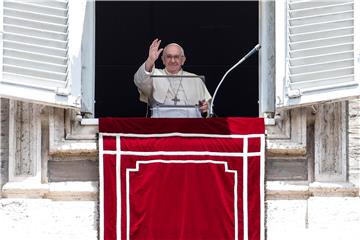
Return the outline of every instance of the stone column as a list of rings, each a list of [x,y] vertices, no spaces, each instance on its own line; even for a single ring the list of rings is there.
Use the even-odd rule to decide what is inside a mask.
[[[13,196],[40,197],[47,191],[48,185],[42,185],[41,154],[41,106],[36,104],[12,100],[10,100],[9,117],[9,182],[3,186],[3,193],[7,196]]]

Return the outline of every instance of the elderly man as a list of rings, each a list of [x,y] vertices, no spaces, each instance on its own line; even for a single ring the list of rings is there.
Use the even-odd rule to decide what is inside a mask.
[[[147,103],[152,107],[168,105],[177,106],[193,106],[198,105],[201,113],[206,113],[208,109],[208,102],[211,98],[211,97],[203,81],[194,74],[182,70],[182,67],[186,59],[183,48],[179,45],[175,43],[170,43],[164,48],[159,48],[161,40],[155,39],[150,46],[148,57],[144,64],[143,63],[135,74],[134,79],[135,84],[138,88],[140,95],[140,100]],[[155,69],[155,63],[162,52],[162,61],[165,67],[164,69]],[[163,77],[151,77],[151,75],[156,76],[165,76]],[[193,78],[188,76],[195,76]]]

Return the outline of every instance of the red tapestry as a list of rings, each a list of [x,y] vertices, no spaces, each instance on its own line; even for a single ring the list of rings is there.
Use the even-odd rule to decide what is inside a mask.
[[[260,240],[264,239],[264,155],[265,149],[264,120],[260,118],[221,118],[199,119],[153,119],[131,118],[102,118],[99,122],[100,200],[100,239],[109,240],[126,240],[135,239],[158,240],[205,240],[213,239]]]

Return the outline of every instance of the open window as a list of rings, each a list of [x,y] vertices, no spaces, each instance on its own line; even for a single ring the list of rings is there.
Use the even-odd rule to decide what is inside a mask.
[[[258,1],[96,1],[96,92],[95,117],[102,117],[146,117],[147,105],[139,101],[139,93],[133,81],[134,74],[142,63],[146,60],[150,43],[156,38],[162,39],[161,47],[175,41],[184,47],[186,58],[184,70],[205,76],[206,86],[212,95],[217,85],[227,70],[237,62],[259,42],[258,27],[259,5]],[[258,54],[254,54],[230,73],[222,85],[217,95],[214,110],[217,116],[240,116],[255,117],[259,115]],[[163,68],[160,58],[156,64],[158,68]]]
[[[359,56],[360,51],[359,44],[359,13],[359,2],[354,0],[318,1],[307,1],[285,0],[276,2],[276,107],[284,108],[321,102],[339,100],[360,95]]]
[[[34,102],[42,104],[81,109],[81,74],[82,70],[81,51],[87,0],[60,0],[58,1],[1,1],[0,12],[0,30],[2,34],[0,60],[2,64],[0,84],[0,96]]]

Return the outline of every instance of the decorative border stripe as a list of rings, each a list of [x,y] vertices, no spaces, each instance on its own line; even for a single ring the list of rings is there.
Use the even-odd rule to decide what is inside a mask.
[[[221,156],[236,157],[240,157],[251,156],[249,157],[257,156],[261,156],[261,152],[252,152],[245,154],[246,153],[232,152],[220,152],[200,151],[157,151],[149,152],[129,151],[122,151],[121,154],[124,155],[145,156],[154,156],[158,155],[171,156],[180,155],[178,156],[190,155],[197,156],[201,155],[212,156]],[[118,151],[108,150],[104,150],[103,153],[104,154],[112,155],[116,155]]]
[[[224,164],[225,172],[234,173],[234,189],[233,187],[234,195],[234,220],[235,240],[238,240],[238,199],[237,190],[238,186],[237,175],[237,170],[229,170],[228,163],[223,161],[205,160],[149,160],[147,161],[136,161],[136,168],[126,169],[126,214],[127,220],[126,218],[127,225],[126,240],[130,240],[130,172],[138,172],[139,170],[140,164],[150,164],[154,163],[173,164],[186,164],[190,163],[197,164],[205,164],[209,163],[216,164]],[[244,220],[248,216],[244,214]],[[121,173],[119,172],[117,175]]]
[[[222,134],[211,134],[191,133],[184,133],[174,132],[172,133],[152,134],[144,134],[124,133],[102,133],[103,136],[114,136],[114,137],[118,136],[125,137],[146,138],[152,138],[173,137],[192,137],[211,138],[259,138],[264,134],[247,134],[243,135],[239,134],[226,134],[228,135]]]

